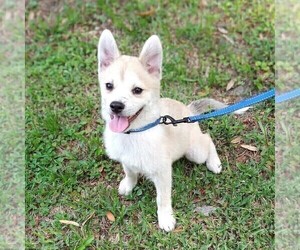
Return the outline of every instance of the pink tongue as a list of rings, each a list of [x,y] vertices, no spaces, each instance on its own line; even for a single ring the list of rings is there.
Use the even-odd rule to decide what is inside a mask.
[[[118,116],[114,115],[112,119],[109,123],[109,125],[110,129],[114,132],[118,132],[118,133],[122,132],[126,129],[128,128],[129,124],[128,118],[123,116]]]

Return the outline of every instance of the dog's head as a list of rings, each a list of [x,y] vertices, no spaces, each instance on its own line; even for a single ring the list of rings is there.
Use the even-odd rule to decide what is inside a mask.
[[[98,76],[101,90],[102,110],[102,116],[108,124],[111,131],[121,133],[131,128],[135,128],[146,124],[159,117],[158,105],[160,93],[160,83],[162,71],[162,48],[160,40],[156,35],[151,36],[146,42],[138,58],[124,55],[120,55],[116,42],[112,34],[109,30],[104,30],[100,37],[98,47]]]

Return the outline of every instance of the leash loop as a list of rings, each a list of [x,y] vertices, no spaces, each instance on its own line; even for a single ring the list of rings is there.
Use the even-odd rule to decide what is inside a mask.
[[[189,118],[190,117],[185,117],[181,119],[176,120],[176,119],[169,115],[165,115],[160,117],[161,120],[159,124],[169,125],[172,124],[173,126],[177,126],[177,124],[182,123],[189,123],[191,122]]]

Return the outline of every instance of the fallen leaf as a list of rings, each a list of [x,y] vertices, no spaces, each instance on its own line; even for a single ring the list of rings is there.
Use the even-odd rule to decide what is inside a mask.
[[[234,111],[234,114],[239,114],[237,115],[243,114],[248,110],[253,107],[251,106],[249,107],[242,108],[236,111]]]
[[[205,71],[205,75],[204,75],[207,80],[208,76],[209,78],[210,66],[207,66]]]
[[[59,219],[60,223],[64,224],[73,225],[78,227],[81,225],[78,223],[73,221],[65,220],[60,220]]]
[[[206,192],[204,188],[200,189],[201,196],[202,195],[206,195]]]
[[[258,151],[257,147],[250,145],[248,145],[242,144],[241,147],[246,149],[250,151],[254,151],[254,152]]]
[[[34,218],[35,222],[35,226],[38,226],[40,223],[40,218],[41,217],[37,216]]]
[[[200,207],[196,207],[195,210],[197,212],[199,212],[206,216],[208,216],[217,209],[217,207],[209,206],[203,205],[205,206]]]
[[[263,34],[261,32],[259,35],[259,39],[261,40],[265,40],[265,38]]]
[[[138,15],[143,17],[146,16],[153,16],[155,14],[155,10],[153,6],[152,5],[148,11],[146,11],[138,13]]]
[[[193,201],[194,203],[198,203],[202,200],[199,198],[194,198]]]
[[[183,228],[181,227],[177,227],[179,228],[176,228],[172,231],[175,233],[179,233],[183,231]]]
[[[237,162],[242,163],[246,163],[248,159],[249,158],[245,155],[241,155],[237,157],[236,160]]]
[[[226,87],[226,91],[228,91],[233,88],[233,87],[235,83],[235,79],[231,79],[228,83]]]
[[[33,21],[35,17],[35,14],[32,10],[29,14],[28,18],[31,22],[32,19]]]
[[[208,89],[204,89],[204,90],[198,92],[197,95],[201,97],[204,97],[208,95],[209,94],[209,90]]]
[[[201,0],[200,7],[203,8],[207,7],[208,4],[206,0]]]
[[[232,39],[225,34],[221,35],[230,43],[233,45],[236,43],[232,40],[234,39]]]
[[[228,32],[225,28],[219,27],[218,26],[218,31],[222,33],[223,34],[228,34]]]
[[[66,24],[69,20],[67,18],[63,18],[61,22],[61,24]]]
[[[109,221],[114,222],[115,221],[115,217],[109,210],[106,214],[107,217]]]
[[[231,142],[231,143],[236,144],[241,142],[242,138],[241,137],[238,137],[234,138]]]
[[[92,214],[91,212],[91,216],[90,214],[87,219],[82,223],[81,227],[82,229],[88,220],[89,220],[94,216],[95,212],[95,210]]]

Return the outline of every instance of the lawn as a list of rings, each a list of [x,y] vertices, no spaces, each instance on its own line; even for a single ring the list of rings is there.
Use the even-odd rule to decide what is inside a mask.
[[[24,122],[24,103],[25,67],[24,56],[25,48],[24,43],[25,39],[24,32],[24,12],[21,1],[1,1],[0,4],[0,99],[0,222],[0,249],[23,249],[25,236],[24,232],[25,210],[25,203],[24,199],[25,195],[24,166],[25,135]]]
[[[279,249],[299,249],[300,243],[300,239],[299,235],[300,229],[300,225],[299,221],[300,217],[300,189],[299,185],[300,181],[299,171],[300,163],[300,144],[300,103],[299,98],[287,102],[276,105],[276,196],[275,209],[276,241],[276,247]],[[290,0],[286,2],[278,2],[276,10],[276,68],[277,74],[276,83],[276,87],[278,91],[282,92],[298,88],[300,87],[300,58],[294,55],[299,55],[300,51],[300,22],[299,1],[295,0]]]
[[[118,184],[123,176],[121,165],[107,158],[103,145],[102,136],[104,124],[100,116],[100,94],[98,89],[96,47],[101,30],[108,28],[113,32],[121,52],[125,54],[138,55],[144,41],[152,34],[160,35],[164,51],[162,90],[160,95],[188,103],[199,98],[210,97],[230,103],[274,87],[274,4],[271,0],[259,1],[137,1],[38,1],[28,0],[26,14],[26,216],[26,246],[31,249],[270,249],[274,247],[274,199],[275,195],[274,158],[274,103],[269,101],[255,106],[246,114],[241,116],[231,115],[200,123],[202,130],[210,133],[217,147],[224,169],[220,175],[215,175],[208,171],[204,165],[198,166],[182,159],[174,164],[172,197],[177,223],[175,231],[171,233],[162,232],[157,225],[155,190],[153,184],[143,177],[131,195],[121,198],[117,192]],[[198,211],[204,206],[211,206],[217,209],[207,216]],[[73,221],[75,225],[60,222],[60,220]],[[241,145],[253,146],[249,150]]]

